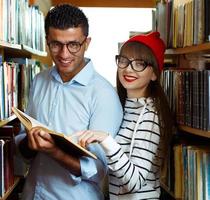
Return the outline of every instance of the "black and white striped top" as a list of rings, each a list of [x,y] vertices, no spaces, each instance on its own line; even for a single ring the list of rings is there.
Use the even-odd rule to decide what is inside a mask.
[[[111,200],[119,200],[159,199],[160,193],[160,166],[162,160],[160,156],[161,152],[159,148],[160,144],[160,130],[158,116],[153,106],[153,102],[151,98],[140,98],[138,99],[127,99],[126,101],[123,121],[119,132],[114,140],[111,136],[108,137],[101,143],[106,153],[109,167],[109,191]],[[145,104],[146,106],[136,132],[134,140],[134,144],[130,160],[129,159],[130,147],[134,128],[138,118]]]

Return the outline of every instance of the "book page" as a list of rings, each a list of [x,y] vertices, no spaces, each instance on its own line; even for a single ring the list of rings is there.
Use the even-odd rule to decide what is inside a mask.
[[[25,113],[16,108],[13,107],[12,109],[14,113],[18,118],[23,125],[29,130],[34,127],[39,127],[50,134],[54,140],[56,145],[60,147],[64,152],[77,156],[77,157],[86,156],[93,157],[91,158],[97,159],[97,157],[92,153],[86,149],[82,147],[69,138],[64,135],[66,134],[56,132],[52,130],[48,127],[43,124],[35,119],[31,117]]]

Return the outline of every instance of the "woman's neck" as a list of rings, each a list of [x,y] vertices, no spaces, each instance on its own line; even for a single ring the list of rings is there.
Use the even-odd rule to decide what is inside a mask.
[[[146,91],[140,90],[142,91],[136,90],[127,90],[127,97],[130,98],[135,98],[148,97],[148,92]]]

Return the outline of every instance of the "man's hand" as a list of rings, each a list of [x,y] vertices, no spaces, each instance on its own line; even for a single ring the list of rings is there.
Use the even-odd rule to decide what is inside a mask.
[[[33,150],[40,151],[51,155],[55,153],[58,148],[57,147],[55,144],[53,139],[49,133],[45,131],[40,127],[33,127],[28,133],[27,131],[28,139],[28,146]]]

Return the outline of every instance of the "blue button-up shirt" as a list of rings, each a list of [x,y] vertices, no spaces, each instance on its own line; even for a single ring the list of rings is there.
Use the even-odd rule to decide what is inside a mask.
[[[109,133],[115,136],[121,123],[122,117],[122,110],[117,93],[113,87],[100,75],[95,71],[91,61],[86,59],[87,64],[71,81],[63,83],[55,67],[42,72],[35,77],[30,93],[29,105],[27,111],[28,114],[57,132],[61,132],[69,136],[76,131],[89,129],[96,130],[101,130]],[[80,158],[81,172],[81,176],[77,177],[70,173],[67,169],[63,168],[60,164],[47,155],[39,152],[32,162],[30,170],[26,180],[23,195],[23,200],[44,200],[73,200],[77,199],[82,200],[99,200],[103,199],[100,187],[100,183],[107,171],[106,159],[103,151],[98,144],[90,144],[89,149],[99,158],[96,160],[86,157]],[[22,132],[16,139],[17,144],[25,133]]]

